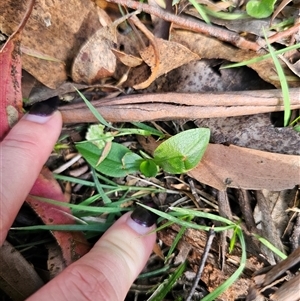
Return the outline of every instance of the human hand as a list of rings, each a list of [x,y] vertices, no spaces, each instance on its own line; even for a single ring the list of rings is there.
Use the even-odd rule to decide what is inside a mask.
[[[143,235],[154,229],[155,217],[143,208],[138,208],[132,213],[125,214],[108,230],[87,254],[67,268],[28,299],[29,301],[41,300],[45,301],[50,300],[62,301],[67,300],[96,300],[115,301],[124,300],[131,285],[146,263],[151,253],[156,237],[155,233]],[[0,246],[2,245],[9,229],[21,206],[32,187],[50,153],[61,131],[62,121],[60,113],[54,109],[48,101],[38,104],[13,127],[0,145],[0,156],[1,160],[0,173]]]

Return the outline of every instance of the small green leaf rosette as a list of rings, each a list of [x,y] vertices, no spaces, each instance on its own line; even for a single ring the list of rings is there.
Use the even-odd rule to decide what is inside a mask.
[[[165,171],[169,173],[174,174],[184,173],[192,169],[197,166],[201,159],[204,154],[209,142],[210,134],[210,130],[207,128],[196,128],[198,129],[193,129],[182,132],[170,138],[159,145],[154,152],[154,161]]]

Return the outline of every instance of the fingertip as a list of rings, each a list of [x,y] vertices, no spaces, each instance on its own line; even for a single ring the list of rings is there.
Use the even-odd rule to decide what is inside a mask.
[[[61,113],[57,110],[48,115],[41,115],[33,114],[29,112],[23,116],[22,120],[28,121],[39,124],[45,124],[51,121],[51,123],[56,124],[57,127],[61,128],[62,122],[62,118]]]
[[[58,104],[58,97],[54,97],[47,100],[35,103],[30,109],[28,113],[24,117],[25,120],[27,120],[38,123],[43,124],[45,123],[52,118],[53,113],[57,110]]]
[[[157,220],[157,216],[152,212],[142,207],[138,206],[131,214],[128,218],[127,220],[127,224],[135,231],[139,234],[145,234],[150,232],[155,224]]]

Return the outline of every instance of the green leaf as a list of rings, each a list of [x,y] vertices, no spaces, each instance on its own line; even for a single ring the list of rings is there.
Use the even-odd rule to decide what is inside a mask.
[[[163,138],[164,136],[164,134],[160,131],[143,123],[137,122],[130,122],[137,127],[146,131],[150,134],[147,135],[152,135],[159,136],[159,138]]]
[[[93,124],[95,125],[90,125],[86,134],[86,140],[91,142],[96,145],[99,149],[103,149],[107,142],[109,142],[113,141],[114,137],[113,136],[110,132],[106,133],[104,133],[104,125],[100,124]]]
[[[196,128],[198,129],[193,129],[182,132],[170,138],[159,145],[154,152],[154,159],[157,164],[162,167],[164,171],[175,174],[187,172],[196,166],[200,161],[206,149],[209,142],[210,130],[206,128]]]
[[[260,19],[269,17],[273,12],[274,10],[274,6],[276,2],[276,0],[252,0],[247,3],[246,8],[247,13],[252,17]]]
[[[283,260],[287,258],[287,255],[282,252],[272,244],[266,239],[265,238],[258,235],[257,234],[253,234],[254,237],[256,238],[263,244],[268,248],[274,253],[278,256]]]
[[[293,127],[294,130],[298,132],[300,132],[300,125],[297,125]]]
[[[154,177],[156,176],[158,171],[158,167],[156,163],[151,159],[147,159],[143,161],[142,161],[139,168],[140,168],[141,173],[147,177]]]
[[[108,176],[115,177],[123,177],[129,174],[139,171],[139,166],[142,159],[140,156],[132,152],[124,146],[120,144],[112,142],[111,149],[106,158],[97,166],[98,161],[101,155],[103,150],[101,150],[96,146],[90,142],[84,142],[76,145],[77,150],[81,153],[88,163],[96,170]]]

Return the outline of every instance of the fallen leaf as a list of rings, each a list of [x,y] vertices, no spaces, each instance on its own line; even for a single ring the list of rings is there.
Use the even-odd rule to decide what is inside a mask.
[[[144,82],[134,86],[135,89],[144,89],[148,87],[155,79],[162,75],[167,73],[172,70],[183,65],[195,60],[199,60],[201,58],[199,56],[184,46],[178,43],[157,38],[154,38],[157,49],[154,49],[153,45],[151,45],[140,52],[142,58],[151,68],[153,74],[150,76],[151,80],[149,82],[149,79]],[[157,64],[156,56],[155,54],[157,51],[159,54],[158,67]]]
[[[281,55],[279,56],[281,60],[285,62],[285,63],[288,67],[296,76],[300,77],[300,59],[299,59],[295,62],[294,63],[290,63],[284,56]]]
[[[34,210],[46,225],[65,224],[74,224],[75,222],[71,212],[69,208],[55,205],[40,201],[36,197],[41,197],[63,202],[67,202],[63,193],[59,185],[55,180],[51,172],[46,167],[45,166],[35,183],[26,201]],[[89,251],[89,245],[81,232],[73,231],[52,231],[52,232],[62,250],[62,252],[66,265],[68,265],[75,261]]]
[[[282,0],[281,2],[273,13],[271,19],[270,24],[272,24],[274,20],[278,15],[292,0]]]
[[[272,153],[234,146],[229,146],[209,144],[209,145],[199,165],[187,173],[192,177],[201,182],[220,190],[225,190],[229,187],[253,190],[257,190],[266,189],[276,191],[293,188],[300,183],[300,156],[288,155]]]
[[[212,60],[202,59],[200,60],[193,61],[171,71],[164,76],[162,76],[155,81],[145,92],[150,93],[171,92],[190,93],[220,91],[220,92],[227,91],[244,91],[248,90],[271,89],[274,87],[260,79],[254,71],[246,67],[223,69],[219,69],[223,64],[223,60]]]
[[[20,47],[20,34],[16,32],[15,34],[11,36],[0,51],[0,68],[1,72],[0,83],[0,121],[1,119],[0,128],[0,140],[2,140],[8,132],[13,125],[21,118],[22,114],[22,107],[21,78],[21,70]]]
[[[54,89],[63,83],[68,77],[68,73],[71,67],[71,63],[82,45],[101,25],[99,21],[98,11],[101,10],[88,0],[76,1],[78,0],[62,1],[55,0],[47,1],[37,0],[34,9],[22,34],[22,46],[31,49],[31,52],[39,53],[52,58],[61,62],[30,56],[23,54],[22,59],[23,69],[34,76],[36,79],[48,87]],[[27,5],[27,1],[0,0],[0,24],[1,32],[9,36],[14,32],[24,14]]]
[[[17,301],[22,301],[31,295],[40,288],[42,287],[44,283],[37,273],[32,265],[25,260],[21,253],[6,241],[5,241],[0,250],[0,260],[1,264],[0,273],[0,287],[12,300]]]
[[[96,31],[94,35],[89,38],[87,42],[83,45],[75,58],[73,64],[71,74],[73,80],[78,83],[86,83],[91,84],[97,82],[101,79],[113,75],[115,71],[116,67],[116,57],[112,50],[113,46],[117,43],[117,29],[118,25],[126,20],[131,14],[125,16],[118,19],[112,23],[107,26],[103,27]]]
[[[171,40],[183,45],[204,59],[224,59],[233,62],[240,62],[252,59],[267,53],[261,50],[259,54],[255,52],[235,48],[230,45],[211,37],[201,34],[183,30],[177,30],[173,29],[171,36]],[[281,88],[281,84],[274,65],[273,60],[270,58],[259,62],[251,64],[247,66],[256,71],[262,79],[278,88]],[[286,77],[293,76],[292,80],[288,81],[290,87],[299,87],[300,83],[299,79],[294,77],[293,74],[285,64],[281,63]]]
[[[120,51],[116,49],[111,49],[112,51],[119,60],[125,65],[129,67],[136,67],[142,64],[143,60],[141,58],[128,54],[127,54],[124,52]]]
[[[290,127],[276,127],[271,123],[270,114],[255,114],[255,115],[221,118],[216,118],[198,119],[193,122],[199,127],[208,127],[211,131],[211,137],[210,142],[216,144],[232,144],[238,146],[245,147],[258,150],[291,155],[300,155],[300,149],[299,145],[300,137],[300,133],[295,131]]]
[[[83,45],[75,59],[73,64],[72,69],[71,75],[73,80],[78,83],[86,83],[91,84],[96,82],[103,78],[111,76],[114,72],[116,67],[116,58],[114,54],[111,49],[116,41],[116,30],[115,26],[110,26],[108,27],[104,27],[99,30]]]

